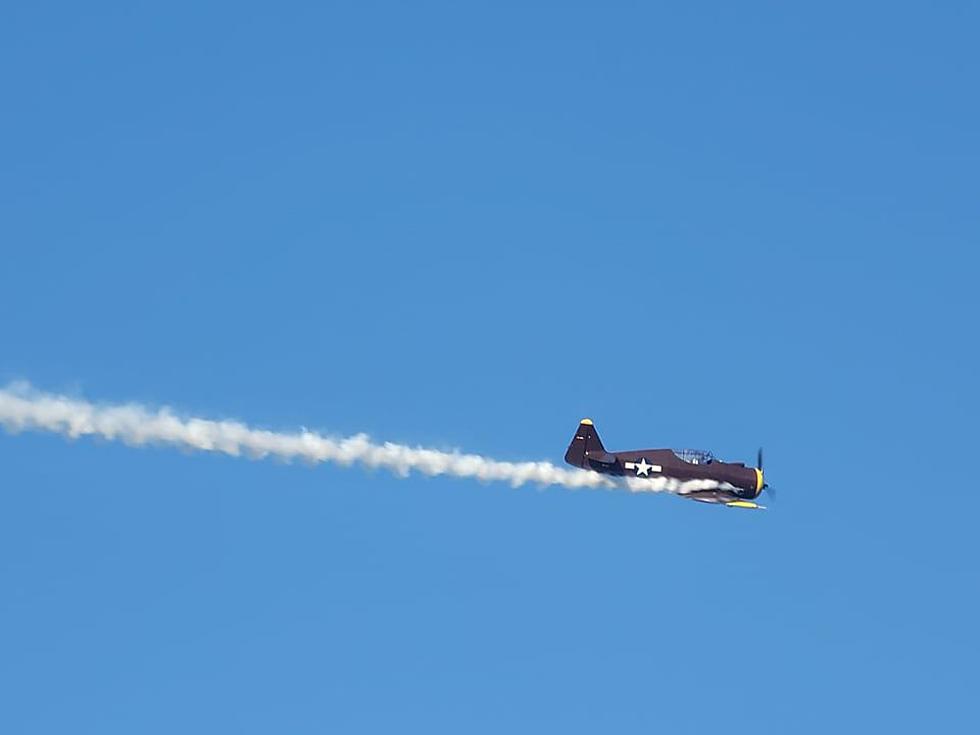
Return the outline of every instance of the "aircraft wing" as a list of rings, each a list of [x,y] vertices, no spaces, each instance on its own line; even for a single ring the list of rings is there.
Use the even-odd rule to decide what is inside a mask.
[[[750,509],[758,509],[765,510],[767,506],[763,506],[750,501],[739,500],[737,501],[731,501],[724,504],[728,507],[732,507]]]
[[[751,501],[745,500],[732,500],[729,495],[728,498],[712,493],[706,493],[702,491],[690,494],[680,494],[679,496],[684,498],[693,500],[704,503],[715,504],[722,504],[727,507],[748,509],[765,510],[766,506],[760,505]]]

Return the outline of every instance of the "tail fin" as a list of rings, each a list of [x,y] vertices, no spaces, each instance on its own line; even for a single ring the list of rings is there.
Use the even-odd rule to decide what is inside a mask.
[[[572,440],[565,455],[565,461],[569,464],[579,467],[588,467],[587,455],[594,457],[602,457],[607,454],[595,430],[592,420],[586,418],[581,421],[575,435]]]

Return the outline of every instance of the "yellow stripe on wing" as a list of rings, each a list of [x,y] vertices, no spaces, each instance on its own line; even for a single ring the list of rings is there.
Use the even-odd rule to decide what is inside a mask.
[[[732,501],[725,504],[727,507],[731,507],[753,509],[765,509],[765,507],[755,503],[749,501],[741,500],[736,501]]]

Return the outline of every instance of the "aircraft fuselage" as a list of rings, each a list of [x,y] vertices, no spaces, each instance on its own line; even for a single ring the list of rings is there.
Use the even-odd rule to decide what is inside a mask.
[[[761,469],[746,466],[742,463],[721,462],[711,458],[705,460],[681,458],[673,449],[651,449],[615,452],[606,452],[590,419],[583,419],[565,454],[565,461],[571,465],[609,475],[652,479],[660,477],[672,478],[680,481],[695,480],[712,480],[718,485],[706,490],[697,489],[682,493],[687,497],[704,502],[731,504],[742,504],[746,507],[756,507],[751,501],[760,495],[764,485]]]

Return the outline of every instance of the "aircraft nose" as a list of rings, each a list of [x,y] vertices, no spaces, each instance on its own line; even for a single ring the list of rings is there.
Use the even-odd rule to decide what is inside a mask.
[[[758,498],[762,491],[765,486],[764,479],[764,474],[762,468],[755,468],[756,476],[756,484],[755,493],[754,497]]]

